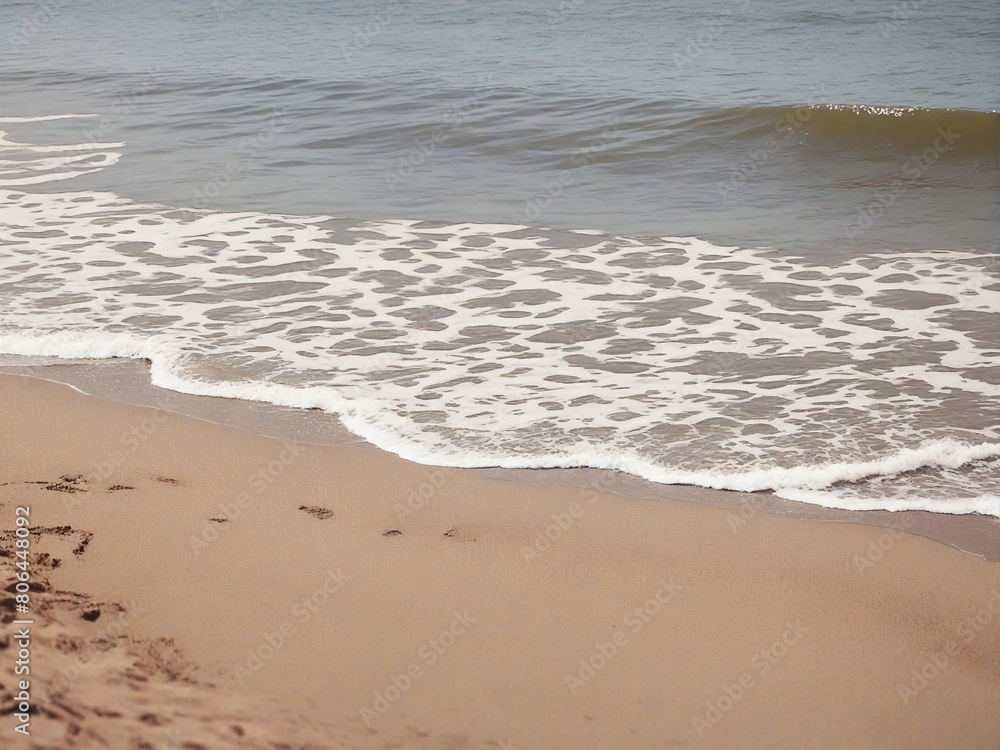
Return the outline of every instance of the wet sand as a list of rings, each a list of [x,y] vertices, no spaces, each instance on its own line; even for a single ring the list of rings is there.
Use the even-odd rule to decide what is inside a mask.
[[[296,443],[250,434],[172,413],[85,396],[61,385],[0,375],[0,523],[4,585],[0,725],[4,747],[309,748],[749,748],[994,748],[1000,738],[1000,565],[915,534],[856,523],[823,523],[761,511],[734,516],[733,508],[483,477],[481,472],[420,466],[369,448]],[[31,739],[17,735],[13,582],[16,507],[31,508]]]
[[[699,487],[662,485],[620,472],[586,468],[568,469],[481,469],[478,473],[483,477],[549,486],[559,485],[649,499],[664,499],[696,503],[727,509],[730,525],[737,529],[760,511],[810,520],[857,523],[883,527],[883,544],[899,531],[922,535],[995,562],[1000,562],[1000,517],[980,515],[953,515],[920,511],[848,511],[782,499],[769,492],[734,492]],[[342,426],[336,415],[320,411],[296,409],[258,402],[190,395],[155,387],[150,383],[149,366],[141,361],[122,359],[92,360],[65,360],[0,355],[0,374],[26,375],[67,384],[85,393],[192,416],[247,432],[314,444],[375,447]]]

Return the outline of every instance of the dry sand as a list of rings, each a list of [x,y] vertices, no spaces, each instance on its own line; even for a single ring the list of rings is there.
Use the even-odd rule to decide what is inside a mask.
[[[495,750],[669,748],[1000,748],[1000,566],[921,537],[865,525],[822,523],[756,513],[734,525],[731,511],[685,503],[628,498],[577,489],[487,480],[471,472],[420,466],[368,448],[297,445],[238,432],[193,419],[84,396],[61,385],[0,376],[0,564],[8,593],[0,593],[0,746],[51,748],[486,748]],[[17,506],[31,507],[31,737],[17,735],[17,628],[14,624],[15,519]]]

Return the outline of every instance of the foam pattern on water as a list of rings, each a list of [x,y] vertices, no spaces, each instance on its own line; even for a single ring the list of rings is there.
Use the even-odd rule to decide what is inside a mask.
[[[115,164],[121,143],[34,146],[5,139],[0,146],[0,353],[68,357],[144,357],[151,360],[154,384],[175,390],[336,411],[349,429],[381,447],[420,462],[460,466],[548,467],[575,466],[616,469],[657,481],[738,490],[776,490],[785,497],[836,507],[1000,513],[1000,441],[997,374],[1000,281],[986,256],[973,252],[884,253],[832,266],[802,262],[774,250],[718,246],[693,238],[631,238],[503,225],[351,220],[328,217],[209,212],[142,204],[105,192],[24,193],[25,189]]]

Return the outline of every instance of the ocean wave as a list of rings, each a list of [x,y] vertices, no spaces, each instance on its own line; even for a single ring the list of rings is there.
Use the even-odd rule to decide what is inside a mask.
[[[768,106],[728,108],[701,113],[687,122],[687,127],[704,130],[718,138],[751,141],[769,137],[782,138],[794,136],[806,146],[839,159],[859,152],[887,156],[919,155],[927,150],[948,153],[950,157],[996,161],[1000,152],[1000,113],[992,111],[826,103],[815,103],[796,106]]]
[[[190,375],[187,355],[155,341],[126,334],[63,331],[0,333],[0,352],[28,356],[56,357],[66,359],[146,359],[150,364],[152,385],[183,393],[258,402],[303,409],[320,409],[337,414],[348,429],[375,445],[415,462],[461,468],[593,468],[619,471],[662,484],[689,485],[744,492],[771,490],[783,498],[829,507],[854,510],[921,510],[958,514],[975,513],[1000,517],[1000,496],[948,497],[921,497],[913,489],[901,496],[858,497],[832,490],[839,483],[855,483],[874,477],[892,477],[924,468],[958,469],[968,464],[1000,457],[1000,442],[964,443],[950,439],[933,441],[864,460],[750,469],[746,471],[676,470],[656,463],[641,455],[593,447],[584,451],[517,456],[450,448],[441,450],[401,437],[391,426],[399,416],[365,404],[365,400],[347,398],[337,387],[284,385],[266,381],[212,382]]]
[[[98,143],[51,147],[2,140],[14,165],[0,196],[0,242],[11,251],[0,258],[0,353],[69,358],[148,358],[153,385],[178,391],[336,412],[347,429],[383,448],[415,461],[450,466],[591,467],[627,472],[656,482],[745,491],[772,490],[825,506],[991,513],[1000,478],[990,461],[1000,455],[997,383],[988,356],[995,346],[1000,278],[989,257],[973,251],[895,252],[860,256],[844,262],[805,263],[775,249],[723,246],[694,238],[612,236],[593,231],[556,231],[521,225],[379,220],[196,210],[141,203],[108,192],[24,193],[16,182],[33,173],[51,182],[79,172],[81,152],[101,154],[94,170],[114,164],[117,144]]]

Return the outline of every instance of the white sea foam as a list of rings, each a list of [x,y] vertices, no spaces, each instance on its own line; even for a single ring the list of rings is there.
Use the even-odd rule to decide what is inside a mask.
[[[0,130],[0,150],[18,152],[28,156],[35,153],[62,153],[69,154],[75,152],[90,150],[124,148],[124,142],[91,142],[66,145],[52,145],[46,146],[16,142],[7,138],[8,132]],[[53,181],[67,179],[54,173],[51,178]]]
[[[894,512],[916,510],[935,512],[946,512],[952,514],[976,514],[1000,517],[1000,495],[987,495],[967,497],[950,497],[945,500],[916,496],[896,497],[889,499],[883,497],[875,498],[857,498],[835,490],[829,491],[790,488],[777,490],[775,494],[785,499],[833,508],[848,510],[886,510]]]
[[[771,489],[788,498],[836,507],[1000,514],[1000,439],[995,374],[988,365],[997,356],[998,284],[995,270],[976,252],[885,253],[828,265],[799,262],[777,251],[717,246],[694,238],[641,239],[473,223],[448,225],[406,221],[353,222],[329,217],[198,211],[137,203],[106,192],[29,194],[0,188],[0,353],[40,356],[150,359],[153,384],[176,391],[335,411],[348,429],[381,447],[418,462],[457,466],[546,467],[586,466],[624,471],[657,482],[749,491]],[[0,164],[0,185],[4,179],[54,181],[79,171],[81,151],[98,153],[87,171],[115,163],[120,143],[41,147],[0,140],[17,158]]]
[[[73,119],[97,117],[96,113],[88,114],[55,114],[36,116],[10,116],[0,117],[0,123],[16,123],[20,124],[38,122],[68,119]]]

